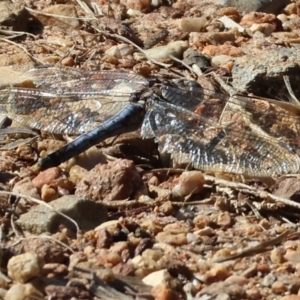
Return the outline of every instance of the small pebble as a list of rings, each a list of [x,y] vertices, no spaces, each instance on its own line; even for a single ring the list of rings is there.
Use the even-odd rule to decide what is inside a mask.
[[[230,61],[234,60],[235,59],[230,56],[226,55],[219,55],[212,57],[211,62],[213,65],[220,66],[224,65]]]
[[[195,242],[197,239],[196,235],[193,233],[187,233],[187,242],[190,243]]]
[[[215,233],[214,229],[210,228],[212,227],[207,226],[202,229],[196,231],[193,233],[197,236],[211,236],[215,235]]]
[[[288,18],[286,14],[281,14],[277,15],[277,18],[282,22],[284,22],[288,20]]]
[[[295,263],[299,263],[300,261],[300,251],[295,251],[291,249],[288,249],[285,254],[283,258],[289,262]]]
[[[297,14],[297,4],[295,3],[290,3],[292,4],[288,4],[283,10],[283,12],[287,15]]]
[[[30,283],[24,284],[19,283],[12,285],[12,286],[7,292],[5,295],[4,300],[15,300],[34,299],[43,299],[43,295]]]
[[[172,234],[186,233],[190,232],[190,227],[187,223],[183,222],[175,222],[177,223],[172,223],[165,226],[163,231]]]
[[[255,286],[249,289],[246,289],[246,293],[247,299],[252,300],[262,299],[261,298],[262,296],[259,288]]]
[[[69,56],[64,58],[63,58],[61,62],[62,65],[65,66],[70,67],[74,66],[75,63],[73,57]]]
[[[173,41],[175,42],[170,42],[169,44],[162,46],[155,47],[144,51],[147,55],[154,59],[161,60],[170,60],[169,56],[171,55],[177,58],[181,58],[183,56],[183,52],[188,49],[188,42],[186,41]],[[144,60],[145,58],[144,54],[139,53],[135,52],[137,53],[134,53],[134,58],[138,60]]]
[[[218,300],[229,300],[232,298],[226,293],[220,293],[220,295],[219,293],[215,299]]]
[[[164,254],[164,252],[160,249],[147,249],[142,253],[142,257],[144,258],[151,259],[155,261],[158,261]]]
[[[151,7],[151,0],[122,0],[121,3],[125,5],[127,7],[134,10],[141,11],[139,12],[145,11],[149,11]]]
[[[182,233],[178,234],[171,234],[168,232],[160,232],[156,235],[156,239],[158,243],[159,242],[170,244],[176,246],[187,244],[187,239],[186,234]]]
[[[163,270],[156,271],[151,273],[142,279],[142,280],[144,284],[152,286],[156,286],[163,282],[167,280],[170,280],[171,277],[169,273],[166,269],[161,269]]]
[[[277,264],[279,264],[283,262],[284,260],[283,253],[282,249],[276,247],[271,251],[270,256],[270,260],[271,258],[272,263]]]
[[[279,281],[275,281],[272,285],[272,292],[274,292],[274,293],[279,295],[284,293],[285,291],[286,293],[287,287],[282,283],[284,282]]]
[[[261,32],[267,37],[271,35],[275,30],[275,26],[272,24],[267,23],[264,23],[260,24],[254,24],[250,27],[250,31],[253,33],[257,32],[257,31]]]
[[[199,32],[204,28],[207,23],[207,18],[205,17],[201,17],[197,18],[183,18],[180,23],[180,29],[184,32]]]
[[[231,225],[232,221],[231,216],[229,212],[223,212],[219,214],[217,220],[217,225],[223,227],[227,227]]]
[[[107,249],[100,249],[98,253],[97,260],[98,263],[106,267],[111,267],[116,265],[122,261],[122,259],[120,255]]]
[[[151,295],[153,296],[155,300],[176,300],[183,299],[179,295],[164,283],[162,283],[154,287],[153,288],[151,291]]]
[[[107,50],[106,49],[105,55],[109,57],[114,57],[119,59],[120,58],[124,57],[124,56],[133,54],[134,50],[133,46],[126,44],[119,44],[114,46],[113,46]]]
[[[25,283],[31,279],[39,275],[44,264],[43,260],[40,258],[35,254],[28,252],[15,256],[13,256],[8,262],[7,268],[9,277],[16,281],[20,283]]]
[[[191,171],[187,172],[183,172],[178,179],[177,178],[178,182],[172,190],[172,194],[180,196],[183,197],[192,194],[197,194],[201,192],[202,191],[205,180],[202,173],[199,171]]]
[[[263,279],[262,284],[267,287],[273,286],[271,285],[275,282],[276,278],[273,273],[270,273],[266,275]]]
[[[224,280],[230,276],[230,272],[228,268],[225,264],[215,264],[207,273],[207,283],[215,282]]]

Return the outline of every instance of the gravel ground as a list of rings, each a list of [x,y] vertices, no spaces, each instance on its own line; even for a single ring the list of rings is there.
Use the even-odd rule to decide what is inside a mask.
[[[124,135],[95,147],[61,165],[33,175],[28,168],[38,159],[62,146],[69,137],[55,136],[42,132],[29,131],[13,121],[11,127],[14,131],[1,133],[0,182],[1,248],[0,299],[6,299],[216,299],[220,300],[239,299],[300,300],[300,247],[298,222],[300,218],[299,178],[295,174],[279,178],[250,178],[165,168],[160,167],[154,141],[141,140],[139,132]],[[130,0],[85,2],[75,1],[28,0],[15,3],[0,1],[0,78],[2,86],[31,84],[19,77],[26,71],[40,65],[52,65],[92,70],[122,70],[143,75],[147,78],[174,78],[183,77],[196,80],[205,88],[218,89],[215,74],[224,79],[236,92],[286,100],[289,96],[283,78],[284,74],[288,76],[295,96],[300,98],[299,79],[299,47],[300,1],[195,1]],[[0,110],[9,109],[1,97]],[[290,124],[291,130],[298,129],[297,124]]]

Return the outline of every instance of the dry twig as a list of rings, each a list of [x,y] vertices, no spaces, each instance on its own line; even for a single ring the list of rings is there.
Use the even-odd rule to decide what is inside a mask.
[[[21,45],[9,40],[10,39],[2,38],[0,40],[13,45],[21,49],[22,50],[35,62],[42,65],[44,64],[44,62],[34,57],[30,54],[26,48]]]
[[[98,19],[94,17],[88,18],[75,17],[71,16],[59,15],[48,13],[43,12],[29,8],[30,7],[25,7],[26,10],[34,14],[38,14],[46,16],[55,18],[70,19],[74,19],[78,20],[85,21],[97,20]]]
[[[125,37],[122,36],[117,34],[112,34],[106,31],[102,30],[99,29],[94,26],[92,26],[98,33],[103,34],[110,37],[121,40],[132,45],[142,53],[144,54],[146,58],[155,64],[165,68],[168,68],[172,66],[171,64],[165,64],[158,61],[150,56],[140,47]]]
[[[272,247],[277,244],[281,243],[290,233],[288,230],[276,237],[267,241],[261,243],[256,246],[247,248],[242,250],[240,253],[234,254],[228,257],[220,258],[218,258],[212,261],[214,263],[219,263],[244,257],[263,252],[267,251]]]

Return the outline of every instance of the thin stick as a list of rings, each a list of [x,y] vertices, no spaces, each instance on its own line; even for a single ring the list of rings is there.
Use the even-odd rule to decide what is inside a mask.
[[[222,179],[218,179],[212,176],[208,175],[204,175],[205,181],[212,181],[214,184],[219,185],[225,186],[231,188],[233,188],[245,193],[250,194],[263,199],[270,199],[274,201],[275,202],[279,202],[284,204],[295,208],[300,209],[300,203],[281,197],[272,194],[265,191],[260,191],[256,188],[242,183],[229,181]]]
[[[197,74],[195,75],[199,76],[203,74],[198,74],[191,68],[193,67],[191,67],[181,60],[172,55],[169,55],[170,58],[175,61],[181,64],[185,67],[192,73]]]
[[[215,177],[208,175],[203,174],[204,178],[206,182],[208,181],[215,185],[219,185],[224,186],[230,188],[232,188],[244,193],[253,195],[254,196],[262,199],[273,200],[271,201],[282,203],[288,206],[300,209],[300,203],[281,197],[274,195],[271,193],[265,191],[261,191],[254,187],[252,187],[243,183],[236,182],[230,181],[223,179],[219,179]],[[155,169],[150,171],[153,172],[168,172],[171,174],[179,174],[185,171],[184,169],[161,168],[159,169]]]
[[[116,34],[112,34],[106,31],[101,30],[93,26],[92,26],[97,32],[113,38],[119,39],[128,43],[132,45],[136,48],[142,53],[144,54],[146,58],[155,64],[156,64],[165,68],[168,68],[172,66],[172,64],[165,64],[158,61],[150,56],[140,47],[128,39],[120,35]]]
[[[219,263],[244,257],[263,252],[267,251],[271,247],[282,242],[291,233],[288,230],[276,237],[267,241],[261,243],[253,247],[251,247],[244,249],[239,253],[232,255],[228,257],[220,258],[218,258],[212,261],[214,263]]]
[[[35,38],[35,35],[32,34],[27,32],[19,31],[4,30],[0,30],[0,34],[3,34],[9,36],[9,38],[15,38],[23,35],[27,35],[32,37]]]
[[[6,42],[15,46],[19,48],[25,52],[32,60],[39,64],[44,64],[44,62],[34,57],[30,54],[26,48],[21,45],[9,40],[5,38],[1,38],[0,40]]]
[[[84,21],[89,21],[96,20],[98,19],[94,17],[88,18],[75,17],[71,16],[59,15],[48,13],[43,12],[29,8],[30,7],[25,7],[25,9],[32,13],[37,14],[38,14],[55,18],[72,19],[74,19]]]
[[[289,78],[288,76],[283,76],[284,81],[287,89],[291,98],[295,105],[296,104],[298,107],[300,104],[300,102],[295,95],[293,91],[290,83]]]

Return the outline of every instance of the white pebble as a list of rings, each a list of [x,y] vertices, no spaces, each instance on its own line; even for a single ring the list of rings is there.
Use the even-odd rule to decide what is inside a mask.
[[[250,31],[254,33],[258,31],[263,33],[266,36],[270,36],[271,33],[275,31],[275,26],[271,24],[267,23],[262,23],[260,24],[252,24],[251,28],[250,26]]]
[[[202,191],[205,180],[202,173],[199,171],[190,171],[186,172],[183,172],[179,178],[178,179],[178,184],[176,184],[172,190],[172,193],[175,195],[184,197],[185,196],[192,194],[197,194],[201,192]]]
[[[107,50],[106,49],[105,55],[111,57],[122,58],[123,56],[130,55],[134,52],[134,50],[133,46],[126,44],[121,44],[113,46],[112,47]]]

